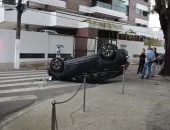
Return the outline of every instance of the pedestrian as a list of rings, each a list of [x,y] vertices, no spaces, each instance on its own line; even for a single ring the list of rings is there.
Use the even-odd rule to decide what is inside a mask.
[[[153,51],[155,55],[155,59],[151,67],[151,77],[154,77],[155,75],[156,70],[156,66],[158,63],[157,59],[156,59],[158,55],[157,50],[154,46]]]
[[[56,57],[60,57],[60,51],[61,51],[59,46],[58,48],[57,46],[56,53]]]
[[[139,55],[140,58],[139,63],[137,74],[142,73],[144,67],[146,55],[145,54],[145,48],[143,48]]]
[[[147,79],[149,79],[151,71],[151,67],[152,63],[155,58],[155,56],[154,52],[153,52],[151,47],[149,45],[148,50],[146,53],[145,63],[144,68],[142,73],[142,77],[140,78],[144,79],[145,74],[147,69],[148,69],[148,74],[146,78]]]

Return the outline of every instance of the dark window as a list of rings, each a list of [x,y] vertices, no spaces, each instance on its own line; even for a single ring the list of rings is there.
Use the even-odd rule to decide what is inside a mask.
[[[126,11],[126,15],[129,16],[129,6],[127,6]]]
[[[141,24],[136,24],[137,26],[141,26]]]
[[[127,46],[128,45],[121,44],[120,47],[122,48],[126,48]]]
[[[143,16],[147,16],[146,17],[148,16],[148,12],[144,11],[143,12]]]
[[[113,20],[118,22],[119,20],[120,19],[115,19]]]
[[[48,54],[48,58],[52,58],[56,57],[56,54],[54,53],[50,53],[52,54]],[[71,56],[71,54],[61,54],[61,58],[63,58],[67,56]]]
[[[144,0],[144,2],[148,2],[148,0]]]
[[[20,53],[20,58],[45,58],[45,54],[43,53],[37,53],[39,54],[35,53]]]
[[[111,4],[112,2],[112,0],[96,0],[104,3]]]
[[[143,25],[143,27],[147,27],[147,25]]]
[[[135,54],[134,53],[133,58],[139,58],[139,54]]]

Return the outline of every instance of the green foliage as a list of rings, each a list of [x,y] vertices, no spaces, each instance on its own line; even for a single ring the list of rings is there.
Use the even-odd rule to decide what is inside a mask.
[[[97,24],[105,27],[109,27],[111,28],[114,27],[112,28],[122,29],[122,25],[113,23],[105,22],[93,20],[87,19],[80,22],[86,22],[92,24]]]
[[[152,38],[148,38],[144,40],[144,45],[147,46],[163,46],[163,44],[164,46],[163,41],[156,39]]]

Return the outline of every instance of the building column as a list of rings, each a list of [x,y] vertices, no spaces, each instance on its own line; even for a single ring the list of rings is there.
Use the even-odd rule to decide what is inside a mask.
[[[88,45],[89,41],[94,40],[94,46],[95,44],[95,38],[98,37],[98,29],[90,28],[79,28],[76,33],[75,42],[75,51],[74,49],[75,53],[75,57],[79,57],[87,55],[89,44]],[[94,47],[89,47],[92,48]]]

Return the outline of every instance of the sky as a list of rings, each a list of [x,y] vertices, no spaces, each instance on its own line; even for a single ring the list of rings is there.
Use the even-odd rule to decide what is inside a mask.
[[[160,28],[159,15],[156,13],[152,14],[150,14],[149,19],[149,27],[155,27]],[[154,5],[155,4],[154,0],[151,0],[151,4]]]

